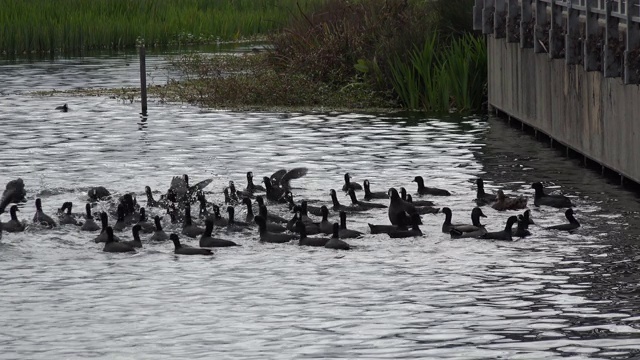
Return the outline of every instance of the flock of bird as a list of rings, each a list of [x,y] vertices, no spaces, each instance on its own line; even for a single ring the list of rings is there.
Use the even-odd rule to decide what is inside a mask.
[[[345,239],[363,237],[365,233],[347,228],[347,215],[355,212],[387,211],[389,224],[368,224],[371,234],[387,234],[390,238],[421,237],[422,214],[445,214],[442,230],[453,238],[473,238],[512,241],[514,237],[530,236],[529,225],[534,224],[529,209],[516,216],[509,216],[502,231],[488,232],[479,219],[486,216],[482,211],[482,206],[490,206],[497,211],[526,209],[528,200],[525,196],[507,197],[501,189],[495,194],[485,193],[483,179],[477,179],[476,207],[471,210],[471,224],[452,223],[452,210],[447,207],[436,207],[434,201],[415,199],[403,188],[373,193],[369,180],[364,180],[362,184],[353,181],[348,173],[344,175],[344,183],[341,189],[349,196],[351,203],[347,205],[339,202],[335,188],[329,191],[331,203],[316,207],[305,201],[295,202],[290,182],[305,176],[308,170],[304,167],[289,170],[278,170],[270,176],[262,178],[262,185],[254,184],[252,171],[246,174],[247,186],[238,190],[232,180],[224,190],[224,205],[208,202],[204,190],[213,180],[209,179],[190,186],[188,176],[174,177],[168,190],[156,200],[150,187],[145,187],[146,203],[144,207],[139,205],[134,194],[128,193],[116,198],[104,187],[95,187],[88,190],[84,214],[73,213],[73,202],[64,202],[53,218],[43,211],[41,198],[35,199],[35,213],[32,220],[33,224],[47,228],[63,225],[77,226],[84,231],[97,233],[94,242],[104,244],[104,252],[134,252],[143,246],[141,235],[148,234],[147,243],[172,240],[177,255],[213,255],[212,248],[238,246],[235,242],[223,238],[228,232],[257,232],[260,242],[281,243],[297,241],[299,245],[342,250],[352,249]],[[10,221],[0,223],[0,240],[3,232],[24,232],[27,222],[18,219],[19,203],[26,203],[26,190],[22,178],[8,182],[0,202],[0,215],[9,207]],[[546,228],[551,230],[572,231],[581,226],[574,216],[572,201],[567,196],[546,194],[541,183],[537,182],[531,185],[535,191],[534,205],[564,208],[568,223]],[[445,197],[451,195],[447,190],[426,186],[421,175],[411,180],[417,184],[417,196]],[[162,219],[166,213],[179,232],[168,234],[163,230]],[[235,206],[246,206],[246,214],[243,220],[235,218]],[[180,235],[198,240],[198,246],[190,246],[180,242]],[[95,216],[92,212],[98,202],[106,209]],[[338,214],[341,222],[329,222],[330,213]],[[124,232],[130,227],[133,240],[125,240]],[[387,199],[388,204],[370,201],[375,199]],[[190,208],[198,205],[198,213],[193,215]],[[147,212],[156,213],[151,222],[148,217]],[[277,212],[292,214],[286,218],[279,216]],[[267,211],[267,204],[279,211]],[[115,223],[109,226],[109,218],[115,218]],[[361,191],[363,194],[359,200],[356,193]],[[226,213],[226,218],[221,215],[222,207]]]

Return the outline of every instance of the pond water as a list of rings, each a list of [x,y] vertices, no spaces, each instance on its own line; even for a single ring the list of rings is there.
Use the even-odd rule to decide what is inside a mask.
[[[117,87],[137,85],[137,62],[130,58],[87,58],[80,60],[12,64],[0,66],[0,146],[0,187],[18,176],[24,179],[29,195],[18,216],[29,223],[34,213],[34,199],[41,196],[46,213],[53,215],[63,201],[73,201],[75,212],[82,212],[88,187],[102,185],[116,194],[134,191],[143,206],[145,185],[165,193],[173,176],[189,173],[193,182],[213,178],[206,190],[209,200],[222,205],[222,190],[231,179],[244,187],[246,171],[253,171],[258,179],[280,168],[308,167],[308,175],[293,182],[295,198],[329,204],[329,188],[341,189],[346,171],[358,182],[369,179],[375,192],[403,186],[415,193],[414,175],[422,175],[429,186],[446,188],[454,194],[449,197],[428,197],[439,205],[451,207],[455,222],[467,221],[474,205],[476,177],[484,177],[487,191],[529,195],[534,222],[531,237],[510,243],[479,240],[452,240],[440,231],[444,215],[424,215],[423,237],[391,240],[385,235],[370,235],[349,241],[356,249],[346,252],[258,242],[256,230],[240,234],[218,234],[244,246],[217,250],[212,258],[175,256],[171,243],[147,244],[135,255],[109,254],[91,240],[96,236],[68,225],[49,230],[30,224],[23,234],[4,234],[0,243],[0,358],[217,358],[297,358],[602,359],[625,359],[640,356],[640,307],[637,270],[638,202],[636,196],[544,145],[494,119],[466,118],[432,118],[402,114],[318,113],[246,113],[205,110],[182,104],[150,104],[148,120],[140,121],[138,105],[100,97],[30,96],[27,91],[93,86]],[[572,235],[549,231],[543,227],[564,222],[563,210],[533,206],[531,182],[542,181],[551,189],[572,196],[582,228]],[[368,233],[367,223],[388,223],[385,209],[349,216],[349,227]],[[499,230],[514,211],[502,213],[485,206],[487,228]],[[160,210],[148,210],[163,217],[166,230],[180,232]],[[151,59],[147,69],[162,68],[162,58]],[[282,206],[270,205],[271,212],[290,216]],[[70,112],[56,112],[54,107],[68,102]],[[348,198],[339,190],[339,201],[348,204]],[[237,217],[244,217],[244,208],[237,206]],[[159,69],[156,80],[167,76]]]

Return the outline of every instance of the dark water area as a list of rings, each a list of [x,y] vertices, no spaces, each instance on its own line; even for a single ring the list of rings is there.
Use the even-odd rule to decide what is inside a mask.
[[[0,169],[0,187],[16,177],[24,178],[28,194],[18,216],[28,224],[25,233],[4,233],[0,243],[0,358],[261,358],[286,359],[297,358],[542,359],[632,359],[640,356],[640,304],[637,277],[638,197],[546,145],[494,118],[435,118],[406,114],[233,112],[209,110],[178,104],[150,104],[148,120],[139,119],[139,105],[98,97],[31,96],[29,90],[135,86],[138,80],[136,58],[120,57],[2,65],[0,69]],[[173,176],[189,174],[193,182],[213,178],[206,190],[209,201],[223,204],[222,190],[230,179],[244,188],[246,171],[253,171],[258,180],[277,168],[308,167],[308,175],[293,182],[295,199],[328,205],[330,188],[337,189],[340,202],[349,203],[341,189],[346,171],[358,182],[369,179],[374,192],[403,186],[415,194],[414,176],[422,175],[429,186],[447,188],[452,197],[425,197],[453,210],[453,222],[468,222],[475,195],[475,178],[484,178],[486,191],[528,196],[533,219],[532,236],[512,242],[452,238],[441,231],[444,214],[423,215],[422,237],[392,240],[383,234],[369,234],[367,223],[387,224],[385,209],[349,215],[349,227],[366,233],[363,238],[346,240],[356,248],[346,252],[258,242],[257,229],[235,234],[217,230],[217,235],[244,246],[217,250],[212,258],[175,256],[172,243],[148,244],[135,255],[108,254],[92,241],[95,235],[67,225],[51,230],[32,224],[35,197],[41,197],[45,213],[52,215],[64,201],[73,201],[75,213],[83,211],[88,187],[102,185],[117,195],[133,191],[143,207],[146,184],[160,194],[167,190]],[[543,229],[565,221],[562,209],[533,206],[533,181],[571,197],[582,228],[571,234]],[[489,231],[502,229],[507,218],[519,211],[500,212],[484,206]],[[151,208],[148,212],[162,216],[166,231],[181,232],[163,211]],[[290,217],[286,208],[271,203],[271,212]],[[163,73],[164,59],[160,57],[149,60]],[[53,110],[64,102],[70,105],[67,114]],[[96,203],[94,213],[109,207],[109,202]],[[244,218],[245,208],[236,205],[236,218]],[[184,243],[196,246],[198,241],[181,237]],[[129,227],[120,235],[131,238]]]

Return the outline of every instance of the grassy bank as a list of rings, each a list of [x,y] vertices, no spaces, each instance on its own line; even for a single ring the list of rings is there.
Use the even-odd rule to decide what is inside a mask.
[[[148,46],[166,46],[170,45],[211,43],[219,39],[225,41],[268,33],[288,23],[293,12],[310,11],[326,0],[233,0],[227,1],[205,0],[0,0],[0,52],[6,56],[29,54],[48,54],[52,53],[77,54],[94,49],[122,49],[133,48],[142,40]]]
[[[260,66],[251,64],[243,71],[228,70],[225,61],[185,57],[174,64],[187,75],[181,82],[190,102],[212,107],[225,107],[232,103],[251,104],[268,104],[281,106],[305,104],[312,105],[326,101],[328,107],[337,104],[358,107],[392,107],[436,113],[457,112],[466,113],[480,111],[486,96],[486,46],[482,36],[472,32],[473,0],[448,1],[444,0],[329,0],[315,11],[294,13],[293,20],[283,31],[272,33],[269,38],[274,48],[265,56],[258,57]]]

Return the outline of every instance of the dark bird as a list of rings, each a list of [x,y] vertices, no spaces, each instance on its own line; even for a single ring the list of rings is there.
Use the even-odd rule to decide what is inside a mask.
[[[13,205],[10,209],[10,214],[11,218],[8,222],[3,224],[3,227],[4,231],[9,232],[20,232],[24,231],[25,227],[23,223],[18,220],[16,212],[20,212],[17,205]]]
[[[535,182],[530,186],[535,190],[535,194],[534,205],[539,206],[544,205],[559,208],[566,208],[573,207],[573,205],[568,197],[561,195],[549,195],[544,192],[543,185],[539,182]]]
[[[345,183],[343,185],[342,190],[346,192],[350,189],[357,190],[362,190],[362,186],[359,184],[355,182],[351,182],[350,179],[350,175],[349,173],[345,173],[344,177],[344,181]]]
[[[54,109],[62,112],[68,112],[68,106],[66,102],[64,105],[58,106]]]
[[[253,193],[256,192],[265,192],[266,190],[263,186],[259,185],[254,185],[253,180],[253,174],[250,170],[246,175],[247,181],[247,186],[245,189],[245,191]]]
[[[452,217],[452,213],[450,208],[444,207],[441,212],[445,214],[445,220],[442,227],[442,233],[450,233],[452,229],[456,229],[462,232],[470,232],[479,230],[485,227],[480,222],[480,217],[486,217],[482,211],[479,207],[474,208],[471,213],[472,224],[451,224]]]
[[[298,232],[300,236],[299,241],[299,245],[301,246],[324,247],[330,239],[329,238],[313,237],[308,237],[306,231],[304,223],[301,221],[297,221],[296,226]]]
[[[120,242],[123,244],[127,244],[133,247],[134,248],[142,248],[142,243],[139,234],[141,227],[141,226],[137,224],[132,227],[132,232],[133,240],[129,241],[124,241]]]
[[[352,204],[352,206],[360,208],[364,210],[367,210],[377,208],[386,208],[389,206],[382,204],[370,202],[359,202],[356,196],[355,191],[353,188],[349,188],[351,189],[348,189],[348,196],[350,197]]]
[[[365,179],[363,183],[365,195],[364,194],[364,199],[368,201],[372,199],[387,199],[388,197],[388,192],[372,192],[370,189],[370,181]]]
[[[160,218],[157,214],[154,218],[155,231],[149,240],[152,241],[165,241],[169,239],[169,235],[164,232],[161,223]]]
[[[338,223],[334,223],[333,228],[333,234],[330,240],[325,244],[325,248],[328,248],[338,250],[350,250],[350,248],[349,244],[339,239],[339,227]]]
[[[482,206],[490,204],[496,201],[497,198],[496,195],[490,194],[485,193],[484,188],[484,184],[483,179],[479,178],[476,180],[477,188],[477,193],[475,201],[476,201],[477,206]]]
[[[512,227],[517,221],[517,216],[510,216],[507,221],[507,223],[504,230],[496,232],[488,232],[484,234],[481,238],[486,239],[499,240],[508,241],[512,241]]]
[[[562,224],[553,226],[547,227],[547,229],[554,230],[571,231],[575,230],[580,227],[580,226],[579,222],[575,219],[573,209],[570,208],[565,211],[565,216],[569,222],[569,223]]]
[[[105,252],[121,253],[130,252],[135,252],[135,248],[129,244],[120,242],[116,242],[114,236],[112,227],[107,227],[106,230],[107,238],[103,250]]]
[[[56,222],[50,217],[43,212],[42,207],[41,199],[37,198],[35,203],[36,207],[36,212],[33,218],[33,222],[37,224],[43,225],[51,227],[56,227]]]
[[[170,234],[170,239],[174,244],[174,248],[175,246],[174,252],[175,254],[184,255],[213,255],[213,251],[209,249],[199,248],[185,247],[181,245],[178,235],[174,233]]]
[[[0,200],[0,214],[4,213],[5,210],[8,204],[13,203],[19,203],[26,202],[26,192],[23,180],[19,177],[18,179],[12,180],[8,182],[2,196]]]
[[[87,194],[88,198],[92,201],[96,201],[105,200],[109,199],[111,195],[110,193],[105,187],[101,186],[96,186],[98,187],[93,187],[89,189]]]
[[[447,196],[451,195],[449,191],[442,189],[429,187],[425,187],[423,178],[420,176],[416,176],[412,181],[417,183],[418,189],[417,188],[417,193],[421,195]]]
[[[284,243],[288,242],[297,238],[296,235],[280,233],[274,233],[267,231],[265,219],[260,216],[255,216],[254,221],[259,225],[259,236],[261,242],[278,243]]]
[[[212,233],[214,225],[214,222],[212,218],[205,219],[205,230],[201,237],[200,236],[199,245],[201,247],[222,247],[239,246],[235,242],[228,240],[216,238],[212,237]]]

